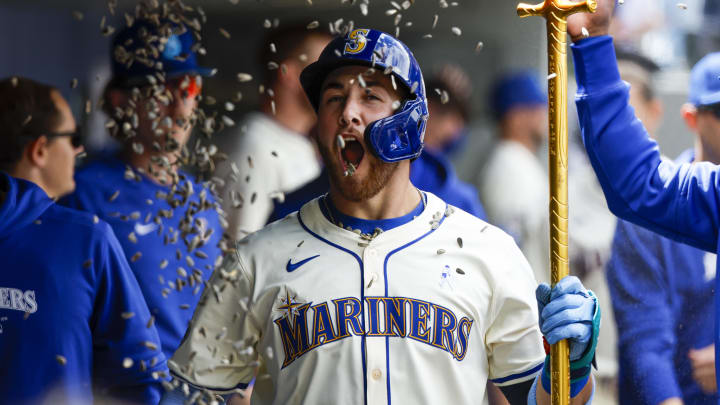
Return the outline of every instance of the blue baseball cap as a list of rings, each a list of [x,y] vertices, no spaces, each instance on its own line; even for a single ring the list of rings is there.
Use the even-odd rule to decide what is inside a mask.
[[[501,118],[511,109],[518,106],[530,106],[543,105],[547,104],[547,95],[541,88],[538,82],[536,73],[529,71],[520,71],[503,76],[496,82],[492,88],[490,102],[493,113],[497,119]]]
[[[720,103],[720,52],[711,53],[702,58],[691,70],[688,102],[696,106],[702,106]]]
[[[115,80],[131,82],[140,82],[147,81],[147,76],[162,72],[169,78],[190,74],[209,76],[213,75],[213,69],[198,65],[196,54],[194,50],[195,42],[192,31],[183,25],[161,20],[159,25],[155,22],[148,20],[137,20],[132,25],[121,30],[113,38],[111,51],[112,71]]]

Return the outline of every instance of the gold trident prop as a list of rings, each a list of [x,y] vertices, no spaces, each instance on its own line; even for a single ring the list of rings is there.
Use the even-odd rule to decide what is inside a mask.
[[[552,287],[569,273],[568,244],[568,216],[567,151],[568,145],[567,112],[567,26],[566,19],[569,15],[580,12],[594,12],[597,7],[597,0],[587,0],[580,2],[572,2],[568,0],[545,0],[542,4],[532,5],[522,3],[517,6],[517,12],[520,17],[541,16],[546,18],[548,46],[549,144],[549,173],[550,203],[549,207],[550,229],[550,249],[551,279]],[[570,398],[570,374],[568,341],[562,340],[551,347],[551,405],[568,405]]]

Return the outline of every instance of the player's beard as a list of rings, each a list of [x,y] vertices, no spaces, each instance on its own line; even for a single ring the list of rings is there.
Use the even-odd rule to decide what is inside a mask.
[[[350,201],[361,202],[369,199],[375,196],[385,187],[396,170],[399,166],[399,163],[387,163],[380,160],[375,156],[366,148],[362,163],[369,165],[369,170],[364,178],[360,178],[359,175],[343,176],[344,169],[341,164],[337,159],[337,153],[333,148],[326,145],[320,145],[319,149],[326,167],[327,167],[332,187],[338,191],[342,197]]]

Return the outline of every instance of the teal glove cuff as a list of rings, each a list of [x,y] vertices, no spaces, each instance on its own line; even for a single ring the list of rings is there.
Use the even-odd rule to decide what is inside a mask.
[[[593,327],[591,339],[587,348],[583,355],[578,360],[571,361],[570,366],[571,372],[574,370],[582,369],[589,366],[593,362],[597,345],[600,328],[601,318],[601,309],[597,297],[592,291],[588,290],[588,295],[595,301],[595,310],[592,321],[592,327]]]

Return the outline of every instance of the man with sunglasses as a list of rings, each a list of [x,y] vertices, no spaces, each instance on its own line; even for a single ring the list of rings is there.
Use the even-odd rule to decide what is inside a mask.
[[[156,328],[149,323],[151,316],[139,287],[112,229],[103,221],[91,215],[56,205],[53,200],[74,189],[73,170],[76,156],[84,150],[76,134],[76,126],[68,104],[56,89],[27,79],[13,78],[0,80],[0,244],[3,263],[0,280],[0,402],[30,404],[90,404],[95,400],[156,404],[162,389],[159,382],[168,371]]]
[[[77,190],[62,202],[68,206],[91,212],[108,222],[116,233],[145,297],[159,332],[163,352],[169,358],[180,343],[203,289],[203,284],[210,276],[221,256],[219,245],[223,232],[216,203],[209,189],[178,168],[179,162],[187,153],[185,147],[193,127],[201,85],[201,76],[210,76],[211,70],[197,65],[192,29],[163,20],[157,21],[138,19],[132,26],[119,32],[111,43],[113,77],[107,85],[104,96],[104,109],[109,118],[107,126],[114,137],[122,142],[120,154],[101,156],[79,170],[76,176]]]

